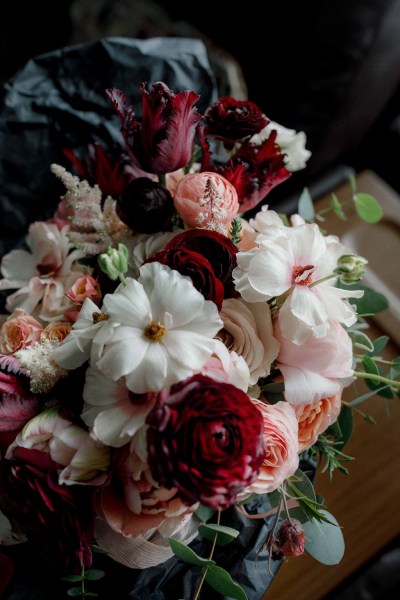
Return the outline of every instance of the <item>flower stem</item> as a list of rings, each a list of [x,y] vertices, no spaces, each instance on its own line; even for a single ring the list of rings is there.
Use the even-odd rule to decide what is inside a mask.
[[[208,565],[207,565],[204,570],[200,583],[193,600],[198,600],[199,598],[200,592],[202,587],[205,580],[206,574],[208,569]],[[211,561],[215,550],[218,533],[216,531],[213,541],[212,546],[209,557],[208,557]],[[219,525],[220,523],[220,519],[221,511],[217,511],[217,520],[216,524]]]
[[[161,185],[166,186],[166,174],[159,174],[158,176],[159,182]]]
[[[400,387],[400,381],[390,379],[383,376],[378,375],[365,372],[353,371],[353,376],[363,379],[368,379],[394,386],[395,387]]]
[[[333,273],[329,275],[328,275],[317,280],[311,283],[308,287],[311,288],[317,285],[333,278],[337,278],[337,274]]]
[[[119,278],[121,282],[125,287],[126,285],[126,279],[123,273],[121,271],[118,275]]]

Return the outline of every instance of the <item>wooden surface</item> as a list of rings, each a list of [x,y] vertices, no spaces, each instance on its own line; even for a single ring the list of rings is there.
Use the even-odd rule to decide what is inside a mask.
[[[371,425],[364,421],[361,415],[355,414],[355,431],[344,451],[357,459],[347,465],[350,471],[349,476],[337,472],[331,485],[326,474],[317,473],[316,491],[324,497],[327,510],[334,515],[342,527],[346,545],[345,555],[340,564],[335,566],[324,566],[307,555],[287,561],[282,567],[265,597],[268,600],[320,600],[397,537],[400,533],[400,401],[375,397],[360,405],[361,410],[375,418],[377,425]],[[358,177],[357,188],[359,192],[371,193],[384,205],[385,219],[382,226],[366,226],[361,224],[362,241],[355,240],[366,248],[367,257],[372,264],[369,278],[376,282],[376,277],[384,278],[384,284],[393,291],[393,300],[397,301],[400,296],[397,292],[399,283],[400,239],[397,217],[400,213],[400,197],[373,173],[365,172]],[[373,339],[387,333],[393,339],[393,332],[396,327],[397,341],[387,348],[386,357],[392,357],[400,355],[399,345],[400,325],[397,314],[397,305],[393,302],[391,308],[384,316],[373,322],[370,334]],[[330,216],[326,227],[327,231],[354,241],[354,232],[361,226],[358,218],[353,215],[345,224]],[[351,198],[349,187],[345,186],[336,191],[339,199]],[[353,391],[350,387],[346,392],[346,398],[351,399]],[[387,235],[386,229],[395,232],[397,236]],[[358,382],[357,391],[364,389],[363,384]],[[316,207],[324,206],[325,198]]]

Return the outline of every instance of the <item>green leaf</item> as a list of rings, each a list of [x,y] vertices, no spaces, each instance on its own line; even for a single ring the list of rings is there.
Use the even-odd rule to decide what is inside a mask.
[[[370,356],[378,356],[383,350],[387,344],[389,340],[389,336],[380,336],[380,337],[375,340],[374,339],[373,345],[374,347],[372,352],[368,353],[369,355]]]
[[[390,379],[394,379],[400,372],[400,357],[396,357],[392,362],[390,368],[389,377]]]
[[[71,574],[73,575],[69,575],[62,578],[62,582],[63,581],[74,583],[79,582],[84,580],[84,576],[79,574]]]
[[[299,199],[298,204],[298,214],[306,221],[313,221],[315,216],[314,204],[310,194],[308,188],[304,188],[304,189]]]
[[[375,388],[374,390],[373,390],[362,395],[352,400],[349,404],[350,407],[354,407],[362,403],[372,397],[376,395],[377,391]],[[389,388],[390,386],[389,384],[384,387]]]
[[[302,470],[298,469],[290,480],[291,483],[294,483],[295,488],[304,496],[314,501],[315,501],[315,491],[312,483],[310,480]]]
[[[349,182],[351,187],[352,195],[354,196],[356,193],[356,180],[354,175],[350,175],[349,178]]]
[[[362,350],[369,353],[374,351],[374,346],[372,342],[368,336],[364,333],[358,330],[354,331],[350,330],[348,333],[353,342],[353,346]]]
[[[88,580],[93,581],[98,580],[104,577],[105,576],[105,572],[101,570],[97,569],[91,569],[87,571],[86,571],[84,576],[85,580]]]
[[[195,514],[202,522],[206,522],[214,515],[215,511],[215,510],[209,507],[202,504],[201,503]]]
[[[336,195],[332,193],[331,198],[331,207],[334,213],[340,220],[345,221],[346,221],[346,216],[342,208],[342,206]]]
[[[281,496],[280,492],[278,490],[274,490],[273,492],[268,493],[268,497],[271,507],[272,508],[277,507],[279,504]]]
[[[203,558],[198,555],[190,548],[186,545],[179,541],[173,538],[169,538],[169,543],[174,554],[179,558],[185,562],[196,565],[202,566],[206,565],[207,566],[214,565],[215,561]]]
[[[336,520],[331,514],[324,510],[320,511],[329,519],[330,523],[326,522],[319,522],[314,519],[308,522],[303,524],[304,531],[306,536],[305,547],[309,554],[322,563],[326,565],[334,565],[339,563],[344,554],[345,545],[342,532]]]
[[[261,388],[262,391],[267,393],[269,392],[274,394],[283,392],[284,390],[284,382],[272,382],[264,384],[263,384]]]
[[[214,524],[208,524],[206,525],[200,525],[198,529],[199,533],[208,540],[212,541],[216,538],[216,543],[220,545],[225,545],[229,543],[236,538],[237,538],[240,532],[237,530],[230,527]]]
[[[337,447],[341,450],[349,440],[352,434],[353,430],[353,413],[350,407],[343,404],[338,418],[338,422],[340,427],[341,433],[341,438]]]
[[[219,593],[235,600],[248,600],[247,594],[245,592],[231,577],[227,571],[220,567],[213,565],[208,568],[206,572],[205,579],[209,585]]]
[[[365,295],[361,298],[351,298],[350,300],[351,304],[355,305],[359,315],[374,315],[377,313],[387,309],[389,305],[388,301],[384,295],[364,285],[356,283],[358,284],[346,285],[347,286],[341,285],[338,286],[348,290],[363,290]]]
[[[355,208],[357,213],[361,219],[368,223],[374,223],[378,222],[381,218],[383,214],[382,208],[376,199],[372,196],[368,194],[362,193],[357,193],[353,195],[353,199],[355,204]]]
[[[379,375],[380,373],[378,367],[372,358],[368,356],[363,356],[362,361],[363,366],[365,371],[369,374],[374,375]],[[368,386],[376,391],[377,388],[381,386],[381,382],[378,382],[374,380],[366,379],[365,381]]]
[[[80,587],[75,587],[67,590],[67,595],[71,597],[75,597],[82,596],[82,588]]]

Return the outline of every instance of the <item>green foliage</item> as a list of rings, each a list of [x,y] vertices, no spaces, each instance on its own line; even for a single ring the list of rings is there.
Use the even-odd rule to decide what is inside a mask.
[[[201,503],[195,514],[202,522],[206,522],[215,514],[215,510],[202,504]]]
[[[336,520],[331,514],[324,510],[321,511],[325,518],[323,521],[313,519],[303,524],[304,532],[306,537],[305,542],[305,548],[310,555],[320,562],[326,565],[334,565],[339,563],[343,556],[345,548],[343,536],[340,528]]]
[[[237,538],[240,532],[237,530],[230,527],[214,524],[205,524],[199,526],[198,530],[201,535],[205,538],[211,541],[216,540],[216,543],[220,545],[225,545]]]
[[[207,566],[214,565],[215,561],[208,559],[203,558],[186,545],[179,541],[173,538],[169,538],[169,543],[172,550],[175,555],[179,558],[185,562],[199,566]]]
[[[354,458],[342,452],[341,449],[343,445],[340,440],[329,438],[325,435],[320,435],[316,445],[320,454],[324,457],[325,463],[322,469],[322,473],[328,471],[330,480],[332,481],[333,472],[337,469],[348,476],[349,471],[342,463],[354,460]]]
[[[236,245],[238,245],[241,239],[242,222],[240,218],[241,217],[235,217],[232,221],[231,223],[231,227],[229,231],[229,234],[233,243]]]
[[[365,295],[361,298],[351,298],[351,304],[355,305],[359,316],[372,316],[387,309],[389,305],[388,301],[384,295],[364,285],[357,283],[358,284],[346,285],[339,285],[338,287],[348,290],[363,290]]]
[[[337,197],[334,193],[332,193],[331,198],[331,205],[330,203],[331,208],[334,213],[340,220],[345,221],[346,221],[346,216],[341,204]]]
[[[356,211],[360,218],[364,221],[371,224],[378,222],[382,218],[383,212],[381,207],[377,200],[372,196],[368,194],[362,193],[353,193],[353,199],[355,206]]]
[[[231,577],[229,573],[221,567],[215,565],[208,568],[205,574],[205,579],[211,587],[221,594],[235,600],[248,600],[247,594],[245,592]]]
[[[301,470],[297,470],[295,474],[286,481],[288,492],[290,497],[296,499],[299,505],[300,511],[296,511],[296,517],[303,523],[312,519],[323,520],[326,518],[321,510],[323,506],[317,501],[313,485],[306,475]],[[294,512],[290,510],[290,515],[295,516]]]
[[[308,188],[304,188],[304,189],[299,199],[298,204],[298,214],[306,221],[310,222],[314,221],[315,215],[314,205]]]

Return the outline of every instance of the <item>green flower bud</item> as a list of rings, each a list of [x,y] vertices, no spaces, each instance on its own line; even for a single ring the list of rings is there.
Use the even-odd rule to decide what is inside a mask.
[[[342,255],[338,260],[337,266],[334,272],[339,275],[340,281],[345,284],[350,284],[358,282],[363,277],[364,273],[364,266],[369,263],[366,259],[360,256],[353,255],[347,254],[349,255]]]
[[[98,258],[98,262],[101,269],[104,272],[113,280],[119,279],[123,280],[124,273],[128,270],[128,249],[124,244],[118,243],[118,249],[114,248],[110,245],[107,252],[102,254]]]

